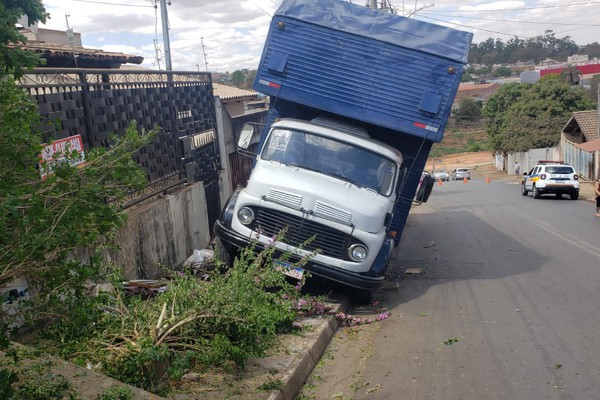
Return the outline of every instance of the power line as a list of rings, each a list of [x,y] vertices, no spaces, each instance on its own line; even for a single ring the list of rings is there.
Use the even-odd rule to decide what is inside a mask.
[[[530,39],[535,39],[533,38],[548,36],[552,34],[560,34],[577,30],[589,28],[588,26],[579,27],[571,29],[555,32],[546,33],[538,35],[530,36],[518,35],[514,33],[508,33],[486,29],[484,28],[467,25],[448,21],[441,19],[436,18],[425,15],[421,15],[422,18],[430,19],[436,21],[441,22],[459,27],[464,28],[470,29],[478,31],[483,31],[503,35],[517,38]]]
[[[453,25],[458,27],[471,29],[475,30],[488,32],[497,34],[520,38],[531,39],[532,37],[520,35],[517,35],[513,33],[507,33],[476,27],[463,24],[456,23],[428,16],[424,14],[421,14],[421,18],[424,18],[440,22],[442,22],[446,24]]]
[[[592,2],[575,3],[567,4],[555,5],[551,5],[535,7],[527,7],[508,9],[509,8],[503,9],[493,9],[471,10],[466,10],[446,11],[452,13],[467,13],[490,12],[499,12],[512,11],[535,10],[540,9],[561,8],[585,5],[596,4],[600,4],[597,0]]]
[[[432,12],[424,12],[420,15],[426,14],[427,15],[433,15],[441,17],[458,18],[462,19],[481,20],[487,21],[506,22],[522,23],[533,24],[556,25],[572,26],[585,27],[600,27],[600,24],[586,24],[574,23],[552,22],[535,21],[517,20],[511,20],[491,18],[477,17],[470,17],[454,16]]]
[[[78,2],[91,3],[118,6],[138,7],[145,7],[143,8],[149,7],[153,7],[151,6],[142,5],[128,4],[121,3],[105,2],[101,1],[85,0],[71,0],[74,1]]]
[[[252,2],[253,5],[265,14],[270,17],[272,17],[272,15],[268,12],[266,11],[257,4],[254,2]],[[277,3],[272,2],[275,4]]]

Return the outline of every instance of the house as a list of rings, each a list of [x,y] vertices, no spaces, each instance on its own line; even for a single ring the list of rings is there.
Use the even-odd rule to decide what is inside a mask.
[[[226,109],[232,117],[244,114],[247,108],[256,108],[251,106],[259,99],[259,94],[258,92],[241,89],[238,88],[217,83],[213,83],[213,94],[221,99]]]
[[[455,103],[457,103],[461,100],[465,98],[470,98],[474,100],[479,100],[486,101],[500,88],[500,84],[496,83],[486,83],[480,84],[464,83],[460,83],[455,99]]]
[[[574,112],[567,123],[563,128],[561,134],[561,147],[563,150],[565,161],[575,166],[576,170],[584,177],[588,179],[594,179],[600,175],[600,130],[598,112],[597,110],[587,110],[583,111]]]
[[[124,64],[142,64],[144,57],[116,52],[107,52],[97,49],[83,48],[81,40],[81,34],[70,30],[66,31],[62,31],[38,28],[37,24],[24,28],[20,28],[20,33],[27,37],[27,42],[20,48],[40,55],[46,62],[39,67],[66,68],[93,68],[104,69],[108,68],[112,69],[119,68]],[[22,20],[23,26],[27,26],[27,22]]]
[[[598,123],[598,110],[587,110],[583,111],[573,112],[572,116],[562,130],[562,134],[566,140],[568,140],[576,144],[583,144],[599,138]]]

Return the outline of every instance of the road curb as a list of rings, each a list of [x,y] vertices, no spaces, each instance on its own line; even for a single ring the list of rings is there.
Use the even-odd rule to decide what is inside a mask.
[[[272,391],[267,400],[293,400],[300,390],[320,360],[330,342],[340,325],[340,321],[333,315],[322,321],[315,330],[315,334],[308,345],[294,360],[293,365],[284,375],[282,379],[283,384],[281,389]],[[336,312],[344,312],[349,309],[349,299],[343,299]]]

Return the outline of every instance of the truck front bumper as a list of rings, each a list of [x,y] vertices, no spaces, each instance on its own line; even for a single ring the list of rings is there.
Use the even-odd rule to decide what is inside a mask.
[[[344,285],[363,290],[376,290],[381,288],[385,279],[384,275],[378,276],[368,276],[334,267],[314,260],[310,260],[301,267],[312,274]],[[214,226],[214,233],[231,253],[237,253],[241,249],[251,245],[261,246],[261,244],[253,241],[247,237],[241,235],[226,226],[218,219]],[[294,262],[299,260],[299,257],[291,256],[290,261]],[[263,249],[259,247],[254,250],[259,251]]]

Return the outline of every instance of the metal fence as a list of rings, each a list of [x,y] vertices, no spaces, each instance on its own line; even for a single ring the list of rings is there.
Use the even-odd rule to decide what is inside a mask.
[[[575,144],[567,140],[563,140],[563,150],[565,162],[573,166],[578,174],[583,178],[587,180],[594,180],[595,176],[594,153],[583,150],[575,146]]]
[[[210,73],[201,72],[65,69],[44,68],[31,71],[25,74],[19,82],[37,102],[43,123],[42,128],[48,141],[81,134],[85,149],[101,146],[109,146],[109,134],[124,135],[132,119],[137,121],[138,127],[149,130],[159,126],[160,130],[155,140],[138,151],[134,158],[146,172],[149,182],[144,195],[131,197],[129,205],[186,182],[204,180],[206,186],[214,187],[221,164],[215,134],[214,100]],[[212,225],[216,216],[208,216]]]

